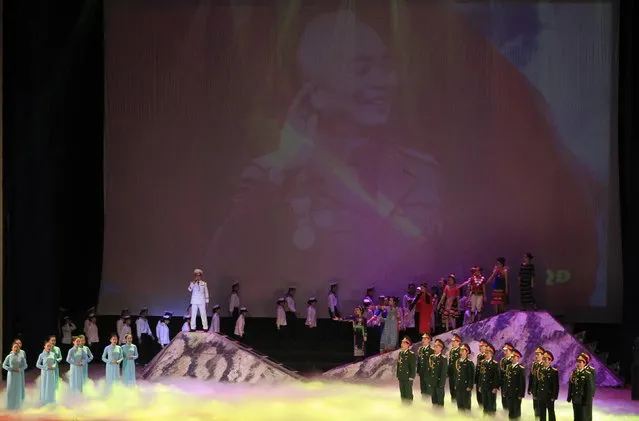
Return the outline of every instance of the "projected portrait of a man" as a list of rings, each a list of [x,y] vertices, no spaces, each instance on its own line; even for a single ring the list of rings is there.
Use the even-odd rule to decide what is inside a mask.
[[[578,168],[556,139],[542,100],[514,68],[456,16],[437,6],[409,7],[401,29],[382,24],[373,7],[362,18],[349,10],[312,14],[301,28],[294,52],[294,68],[278,76],[290,100],[282,121],[278,148],[253,160],[241,173],[241,185],[228,218],[216,230],[211,258],[219,275],[243,278],[306,280],[311,286],[335,278],[345,279],[357,291],[370,282],[401,284],[420,276],[434,279],[443,273],[466,270],[469,265],[510,253],[517,257],[524,251],[535,249],[539,264],[550,271],[546,304],[557,302],[568,292],[577,306],[587,306],[597,264],[593,210]],[[563,274],[557,283],[556,271]]]

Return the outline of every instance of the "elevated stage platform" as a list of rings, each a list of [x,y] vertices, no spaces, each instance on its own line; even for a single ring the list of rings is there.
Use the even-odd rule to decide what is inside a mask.
[[[140,378],[151,381],[158,381],[164,378],[188,377],[200,380],[233,383],[278,383],[303,379],[299,374],[272,360],[268,357],[222,335],[203,332],[181,332],[146,366]]]
[[[528,368],[534,360],[534,349],[539,345],[551,351],[555,357],[554,365],[559,371],[561,384],[567,384],[578,354],[587,350],[585,346],[549,314],[543,311],[535,312],[510,311],[437,336],[436,338],[443,340],[447,347],[443,353],[447,353],[453,332],[459,334],[470,346],[473,352],[473,361],[478,352],[479,340],[486,339],[497,348],[501,348],[508,341],[523,353],[522,363]],[[398,350],[390,353],[371,357],[363,361],[346,365],[330,370],[323,374],[325,379],[357,380],[394,380]],[[596,370],[597,375],[596,382],[599,387],[622,387],[624,382],[593,354],[592,364]],[[498,350],[495,357],[499,361],[503,356],[503,352]],[[417,350],[420,344],[416,344],[412,347]]]

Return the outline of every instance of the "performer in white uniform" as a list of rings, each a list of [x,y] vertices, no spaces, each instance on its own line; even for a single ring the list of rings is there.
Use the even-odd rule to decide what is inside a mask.
[[[196,318],[199,311],[202,322],[202,326],[204,330],[208,330],[208,315],[206,309],[206,305],[209,301],[209,294],[207,284],[202,279],[203,271],[200,269],[195,269],[193,273],[194,275],[194,280],[192,280],[187,290],[191,292],[191,319],[190,326],[192,331],[196,331]]]
[[[215,305],[212,310],[213,310],[211,325],[209,332],[214,333],[220,333],[220,305]]]
[[[156,334],[158,342],[162,348],[163,348],[170,343],[169,329],[168,325],[172,317],[173,313],[169,312],[165,312],[162,318],[158,322],[156,329]]]
[[[140,312],[135,324],[138,343],[139,356],[138,361],[141,365],[145,365],[150,360],[152,349],[152,343],[155,339],[147,318],[148,314],[148,307],[143,307]]]

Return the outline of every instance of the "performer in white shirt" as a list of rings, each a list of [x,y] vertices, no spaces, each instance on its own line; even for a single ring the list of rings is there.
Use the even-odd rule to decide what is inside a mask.
[[[88,346],[93,352],[98,349],[93,347],[99,344],[99,334],[97,324],[97,319],[95,313],[88,314],[87,322],[85,328],[85,332]]]
[[[147,318],[148,316],[148,308],[143,307],[140,312],[135,324],[138,343],[139,356],[138,361],[141,365],[145,365],[150,359],[152,342],[155,340]]]
[[[94,307],[90,307],[87,311],[87,317],[85,318],[83,330],[86,336],[88,327],[90,320],[91,315],[95,315],[96,311],[96,308]]]
[[[316,328],[317,326],[316,308],[315,307],[317,300],[315,297],[310,297],[307,302],[308,305],[307,310],[307,315],[305,325],[308,328]]]
[[[203,271],[200,269],[195,269],[193,273],[194,277],[194,280],[190,282],[188,289],[191,293],[191,320],[190,327],[192,331],[196,331],[196,319],[198,311],[202,322],[202,326],[205,331],[208,330],[208,314],[206,310],[206,305],[209,301],[209,294],[207,284],[202,279]]]
[[[190,320],[189,322],[190,315],[184,315],[183,318],[183,324],[181,330],[181,332],[189,332],[191,331],[190,326]]]
[[[72,337],[74,332],[76,328],[75,324],[72,322],[69,316],[64,316],[63,321],[61,328],[62,335],[61,342],[61,353],[62,351],[64,356],[71,349],[73,341]]]
[[[231,294],[229,298],[229,312],[235,320],[239,315],[241,306],[239,294],[239,290],[240,286],[238,282],[235,282],[232,286],[232,290]]]
[[[337,294],[338,288],[338,284],[339,283],[335,282],[330,284],[330,288],[328,296],[328,305],[329,317],[334,320],[338,320],[341,319],[341,314],[339,308],[339,303]]]
[[[241,307],[239,311],[239,315],[236,321],[234,332],[234,334],[240,341],[244,338],[245,332],[245,318],[248,311],[246,307]]]
[[[406,335],[414,341],[418,341],[417,340],[418,333],[416,327],[416,309],[414,305],[411,305],[415,299],[416,295],[416,285],[417,284],[413,283],[408,284],[407,292],[402,298],[402,309],[403,323]]]
[[[119,336],[120,344],[126,344],[126,335],[132,333],[131,324],[131,319],[129,315],[126,315],[123,320],[123,324],[119,333]]]
[[[173,313],[169,312],[165,312],[162,318],[158,322],[156,329],[156,334],[158,342],[162,348],[163,348],[170,343],[169,330],[168,324],[169,324],[171,318]]]
[[[119,319],[117,320],[116,325],[116,334],[117,332],[119,338],[121,338],[120,334],[122,327],[124,323],[124,319],[126,316],[130,316],[129,309],[124,309],[121,311],[121,315]]]
[[[284,307],[285,307],[286,300],[284,298],[280,298],[277,300],[276,321],[276,327],[278,331],[282,331],[282,327],[286,327],[287,325],[287,321],[286,312]]]
[[[212,310],[212,314],[211,325],[209,331],[211,333],[220,333],[220,305],[215,305]]]

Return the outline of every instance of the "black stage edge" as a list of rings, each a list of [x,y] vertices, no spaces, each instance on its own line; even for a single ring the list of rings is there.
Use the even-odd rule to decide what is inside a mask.
[[[95,303],[98,296],[101,270],[103,227],[103,189],[102,184],[104,89],[103,11],[101,1],[4,0],[4,43],[4,209],[5,232],[4,237],[4,343],[1,349],[7,350],[13,337],[21,336],[32,367],[42,347],[42,342],[49,333],[57,333],[57,313],[59,305],[79,312]]]

